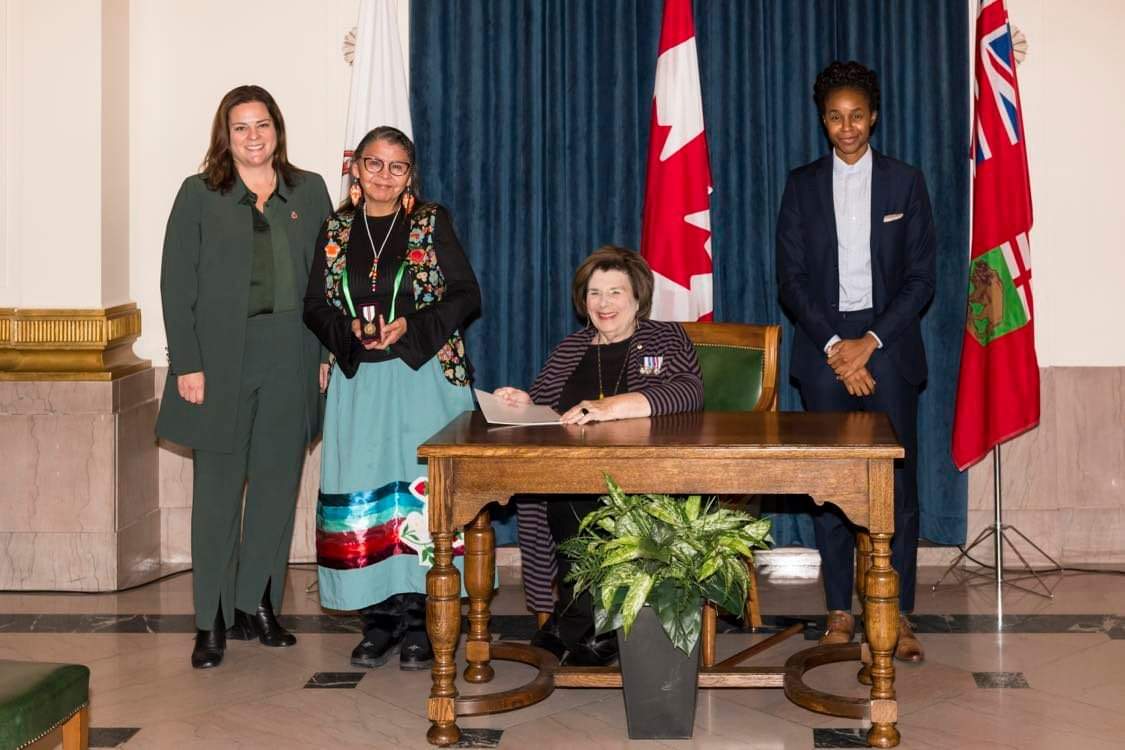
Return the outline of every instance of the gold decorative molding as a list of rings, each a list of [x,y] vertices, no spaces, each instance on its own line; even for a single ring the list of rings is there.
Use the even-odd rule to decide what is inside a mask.
[[[151,362],[137,358],[131,346],[141,333],[141,312],[134,302],[103,309],[48,309],[0,308],[0,381],[60,380],[75,381],[106,381],[113,380],[149,367]]]

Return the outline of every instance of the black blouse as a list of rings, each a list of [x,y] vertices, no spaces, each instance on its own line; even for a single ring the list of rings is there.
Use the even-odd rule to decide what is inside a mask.
[[[583,400],[596,400],[599,395],[599,387],[606,398],[627,392],[625,375],[626,357],[632,339],[604,345],[590,345],[581,360],[564,385],[560,395],[557,410],[562,414]]]
[[[445,292],[442,300],[422,309],[415,307],[413,279],[407,268],[394,299],[395,317],[405,318],[408,326],[405,335],[387,350],[366,350],[352,332],[350,311],[340,312],[326,297],[325,281],[327,232],[325,226],[320,232],[304,302],[304,321],[336,359],[347,377],[353,376],[360,363],[385,361],[399,358],[416,371],[434,356],[454,331],[461,328],[480,309],[480,289],[474,273],[455,233],[448,212],[439,206],[436,212],[432,241],[438,264],[445,279]],[[396,274],[406,258],[410,218],[400,213],[392,226],[392,216],[366,217],[360,206],[350,231],[346,267],[351,296],[357,307],[361,299],[375,297],[384,316],[389,318]],[[379,260],[376,282],[372,290],[371,272],[375,251],[383,242],[385,236],[387,241]],[[366,218],[371,238],[363,225]]]

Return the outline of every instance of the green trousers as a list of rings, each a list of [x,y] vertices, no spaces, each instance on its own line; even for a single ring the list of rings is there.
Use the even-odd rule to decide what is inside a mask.
[[[194,598],[197,628],[210,629],[220,605],[228,628],[233,622],[233,607],[252,613],[257,608],[268,582],[273,609],[279,612],[282,601],[298,491],[304,457],[306,428],[298,346],[301,322],[297,312],[257,316],[248,320],[233,447],[229,454],[195,449],[192,521],[192,547]]]

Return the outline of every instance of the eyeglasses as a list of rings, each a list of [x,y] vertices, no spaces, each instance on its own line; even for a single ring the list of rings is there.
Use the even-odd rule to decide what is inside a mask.
[[[385,162],[381,159],[374,157],[363,157],[361,160],[365,170],[370,174],[379,174],[386,168],[389,170],[390,174],[396,177],[401,177],[406,175],[410,170],[411,166],[410,162],[398,161]]]

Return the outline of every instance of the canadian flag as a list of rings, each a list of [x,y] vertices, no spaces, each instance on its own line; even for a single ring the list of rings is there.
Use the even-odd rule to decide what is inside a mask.
[[[352,151],[366,133],[377,126],[388,125],[399,129],[412,139],[412,129],[406,68],[400,42],[395,0],[362,0],[356,30],[349,103],[344,145],[341,181],[341,199],[347,199],[351,179],[350,168],[353,157]]]
[[[713,319],[710,213],[711,174],[704,125],[701,90],[691,0],[665,0],[653,97],[641,250],[654,271],[655,283],[652,313],[653,319],[688,321]]]

